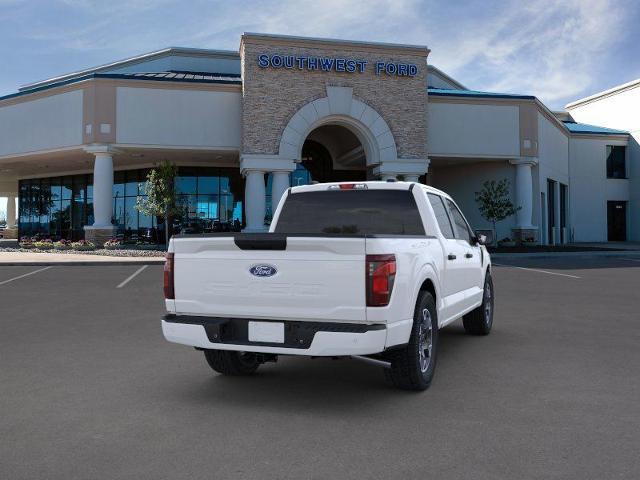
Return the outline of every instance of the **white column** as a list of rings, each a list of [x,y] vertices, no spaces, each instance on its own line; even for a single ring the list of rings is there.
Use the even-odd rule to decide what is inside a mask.
[[[260,170],[248,170],[244,172],[246,177],[245,190],[245,206],[246,226],[245,231],[253,232],[265,230],[264,220],[265,216],[265,172]]]
[[[419,180],[419,175],[407,174],[404,176],[405,181],[410,182],[418,182]]]
[[[515,184],[516,206],[521,207],[516,214],[517,229],[533,229],[532,221],[533,207],[533,184],[532,167],[535,163],[535,160],[523,159],[519,159],[510,162],[516,166],[516,180]]]
[[[274,213],[282,196],[289,187],[290,186],[289,171],[275,171],[271,174],[273,175],[272,182],[272,210]]]
[[[95,152],[94,170],[93,191],[94,227],[99,228],[112,228],[113,204],[113,179],[114,175],[112,154],[107,151],[102,152]]]
[[[15,196],[7,196],[7,216],[6,220],[7,224],[7,228],[14,228],[16,225],[16,207]]]

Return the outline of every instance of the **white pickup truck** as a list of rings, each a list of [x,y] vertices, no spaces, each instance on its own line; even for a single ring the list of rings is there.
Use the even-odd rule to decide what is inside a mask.
[[[486,336],[492,327],[494,298],[490,259],[481,236],[474,234],[454,201],[443,192],[415,182],[375,182],[318,184],[291,188],[281,198],[268,233],[241,233],[178,235],[171,238],[164,273],[165,302],[168,313],[161,322],[166,340],[202,349],[212,370],[226,375],[249,375],[262,363],[276,360],[278,355],[351,356],[384,366],[387,378],[397,387],[424,391],[432,381],[438,352],[438,329],[462,317],[466,332]]]

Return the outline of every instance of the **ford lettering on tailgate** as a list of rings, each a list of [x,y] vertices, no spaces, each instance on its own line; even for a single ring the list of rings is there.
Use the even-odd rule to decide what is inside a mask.
[[[251,267],[249,271],[253,275],[257,277],[270,277],[276,274],[278,270],[274,266],[266,264],[258,264],[260,265],[255,265]]]

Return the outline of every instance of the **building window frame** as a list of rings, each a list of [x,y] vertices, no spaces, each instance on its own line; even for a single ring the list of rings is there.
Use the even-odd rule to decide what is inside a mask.
[[[625,145],[606,145],[606,179],[628,179],[628,171],[627,148]],[[614,152],[622,151],[621,155],[615,157]],[[619,164],[621,160],[622,165]]]

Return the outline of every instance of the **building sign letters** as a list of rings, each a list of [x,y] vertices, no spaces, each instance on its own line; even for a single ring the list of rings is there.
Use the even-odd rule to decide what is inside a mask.
[[[367,69],[368,65],[368,61],[331,57],[315,57],[273,54],[260,54],[258,57],[258,64],[261,68],[288,69],[292,69],[312,71],[341,72],[353,74],[359,74],[364,73]],[[386,62],[382,61],[376,61],[373,65],[373,69],[376,75],[384,74],[389,76],[410,77],[414,77],[417,73],[417,65],[413,64]]]

